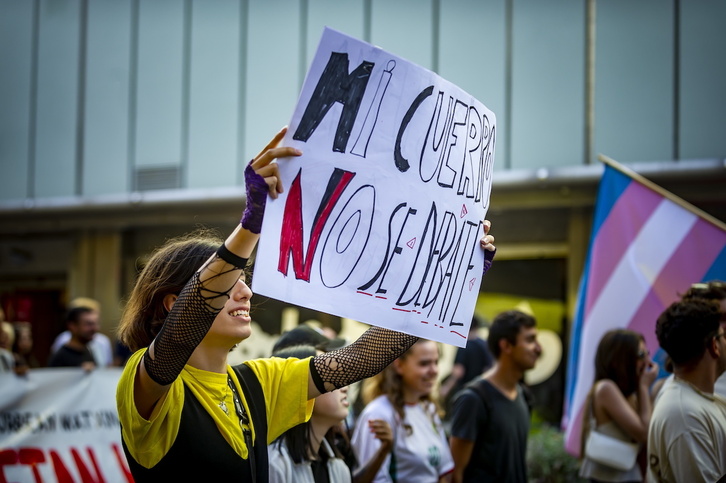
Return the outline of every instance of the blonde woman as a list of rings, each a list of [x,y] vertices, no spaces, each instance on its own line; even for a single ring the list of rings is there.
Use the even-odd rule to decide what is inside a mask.
[[[403,482],[414,481],[423,483],[449,481],[454,464],[439,414],[439,409],[432,394],[437,381],[438,373],[439,349],[435,342],[423,339],[418,341],[379,375],[366,382],[365,395],[366,406],[359,417],[351,441],[359,461],[368,461],[378,452],[382,443],[375,435],[376,426],[385,421],[393,429],[393,444],[375,477],[374,482]]]

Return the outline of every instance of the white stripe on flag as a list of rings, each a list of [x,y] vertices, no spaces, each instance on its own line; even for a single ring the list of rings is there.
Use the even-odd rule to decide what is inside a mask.
[[[682,242],[692,226],[698,220],[697,216],[668,200],[664,199],[658,206],[617,264],[616,268],[604,287],[596,303],[584,318],[578,362],[578,371],[576,387],[571,406],[570,418],[567,429],[568,435],[575,426],[574,421],[590,389],[594,376],[594,360],[597,347],[604,333],[614,328],[626,328],[649,292],[653,283],[673,253]],[[596,258],[597,252],[590,255]]]

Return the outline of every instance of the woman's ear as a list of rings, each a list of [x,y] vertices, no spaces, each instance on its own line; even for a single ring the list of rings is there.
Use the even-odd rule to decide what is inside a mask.
[[[170,312],[174,304],[178,297],[177,295],[173,294],[167,294],[163,299],[163,305],[167,312]]]

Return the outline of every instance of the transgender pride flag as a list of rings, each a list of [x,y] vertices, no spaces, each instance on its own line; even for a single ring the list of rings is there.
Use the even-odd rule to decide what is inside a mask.
[[[570,340],[563,425],[566,429],[565,446],[570,454],[579,455],[583,404],[593,382],[595,353],[603,333],[615,328],[626,328],[642,333],[652,354],[659,348],[655,334],[655,324],[660,313],[690,287],[692,283],[717,279],[726,280],[726,230],[724,224],[704,214],[700,216],[698,210],[634,173],[624,174],[628,169],[610,161],[618,170],[607,164],[600,185],[595,211],[589,252],[580,286],[577,307]]]

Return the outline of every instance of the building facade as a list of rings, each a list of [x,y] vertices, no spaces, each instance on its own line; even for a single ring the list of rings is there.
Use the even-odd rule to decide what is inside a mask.
[[[322,30],[326,25],[376,45],[434,71],[472,94],[496,113],[499,131],[490,215],[499,247],[497,268],[488,274],[482,291],[557,302],[565,314],[556,329],[565,336],[588,244],[591,215],[601,169],[598,152],[618,160],[721,220],[726,219],[726,55],[726,3],[715,0],[395,0],[211,0],[0,0],[0,301],[10,320],[32,320],[41,350],[61,328],[60,316],[67,302],[78,295],[97,298],[103,306],[103,331],[112,335],[123,301],[146,254],[166,239],[202,224],[227,233],[237,222],[245,201],[242,174],[245,164],[290,117]],[[279,331],[279,307],[259,312],[267,331]]]

